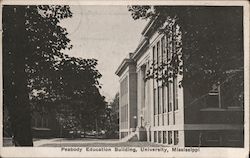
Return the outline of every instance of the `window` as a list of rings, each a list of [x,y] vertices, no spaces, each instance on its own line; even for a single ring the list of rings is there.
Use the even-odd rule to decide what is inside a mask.
[[[160,48],[160,42],[157,42],[157,55],[158,59],[157,63],[158,65],[161,61],[161,57]]]
[[[168,60],[170,63],[170,61],[172,57],[172,34],[170,34],[168,38]]]
[[[126,77],[122,80],[121,85],[121,97],[123,97],[126,93],[127,95],[128,89],[128,77]]]
[[[167,99],[165,96],[166,93],[165,92],[167,87],[165,85],[162,89],[162,103],[163,109],[163,113],[166,113],[167,109],[166,107]]]
[[[172,131],[168,131],[168,144],[172,144]]]
[[[166,55],[165,46],[166,48],[165,43],[165,36],[163,36],[161,40],[161,46],[162,58],[165,59],[166,57]]]
[[[173,94],[172,88],[173,90],[172,85],[172,83],[169,82],[168,85],[168,112],[172,111],[172,106],[173,102],[171,101],[173,101],[173,97],[172,92]]]
[[[166,131],[163,131],[163,143],[166,144],[167,142],[167,136]]]
[[[154,131],[154,142],[157,142],[157,133],[158,132]]]
[[[162,46],[161,41],[159,41],[158,43],[157,41],[158,55],[158,68],[160,68],[161,65],[162,67],[162,49],[161,44]],[[164,70],[160,69],[158,69],[158,74],[160,78],[162,75],[162,71]]]
[[[145,93],[146,89],[146,82],[145,77],[146,69],[146,65],[142,65],[144,66],[141,66],[141,76],[142,74],[141,79],[142,94],[142,108],[146,107],[145,106],[145,99],[146,91]]]
[[[157,100],[156,87],[154,90],[154,115],[158,114],[157,104]]]
[[[170,54],[169,45],[169,36],[167,36],[166,39],[166,54],[167,62],[170,58]]]
[[[121,107],[121,127],[122,129],[127,128],[128,116],[128,105],[125,105]]]
[[[149,131],[149,140],[151,143],[151,131]]]
[[[162,87],[158,87],[158,107],[159,111],[158,109],[158,114],[161,114],[162,112]]]
[[[155,64],[157,61],[157,55],[155,50],[155,46],[153,46],[153,63]]]
[[[158,143],[161,143],[161,131],[158,131]]]
[[[174,145],[177,145],[179,142],[179,138],[178,131],[174,131]]]
[[[173,86],[173,96],[174,106],[174,110],[178,110],[178,88],[177,77],[174,77]]]

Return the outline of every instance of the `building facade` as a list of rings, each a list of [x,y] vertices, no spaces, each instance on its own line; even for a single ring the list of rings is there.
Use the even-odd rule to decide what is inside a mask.
[[[33,112],[32,115],[32,134],[34,138],[47,138],[56,137],[60,137],[61,127],[59,123],[56,119],[55,112],[48,111],[45,113],[37,112]]]
[[[136,50],[123,60],[116,72],[120,79],[120,99],[119,103],[120,125],[120,139],[124,139],[130,135],[136,133],[138,140],[165,144],[171,146],[178,146],[182,147],[187,146],[233,146],[242,147],[244,143],[243,135],[243,112],[244,114],[243,105],[228,106],[223,98],[223,85],[219,86],[211,87],[211,91],[208,91],[206,95],[202,96],[195,96],[192,92],[192,87],[179,87],[179,83],[182,79],[183,75],[174,75],[170,78],[171,82],[164,82],[162,78],[164,73],[173,73],[173,70],[165,66],[160,69],[156,68],[170,61],[173,57],[181,38],[180,26],[177,24],[170,25],[170,31],[166,34],[161,33],[155,29],[157,17],[149,22],[142,32],[142,39]],[[155,77],[148,77],[152,71]]]

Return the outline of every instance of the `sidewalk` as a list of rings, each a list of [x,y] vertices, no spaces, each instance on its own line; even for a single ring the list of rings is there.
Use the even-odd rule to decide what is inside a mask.
[[[60,138],[55,138],[51,139],[42,139],[35,141],[33,141],[34,148],[35,147],[36,147],[40,146],[44,144],[48,144],[49,142],[49,144],[54,142],[55,141],[59,140],[57,139],[62,139]]]
[[[117,139],[83,139],[85,138],[81,139],[71,139],[59,138],[56,138],[52,139],[43,139],[35,141],[34,142],[34,147],[43,146],[41,145],[48,144],[77,144],[81,143],[81,144],[98,143],[106,144],[115,143],[119,143],[121,142]]]
[[[120,142],[119,139],[83,139],[85,138],[81,139],[76,139],[68,140],[64,138],[60,138],[55,141],[53,142],[56,143],[60,143],[58,142],[63,143],[118,143]]]

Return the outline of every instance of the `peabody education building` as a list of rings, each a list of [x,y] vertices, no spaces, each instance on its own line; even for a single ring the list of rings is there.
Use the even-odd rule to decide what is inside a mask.
[[[223,101],[224,96],[223,85],[214,87],[203,96],[194,96],[192,93],[192,87],[179,88],[178,84],[182,79],[182,75],[173,78],[173,82],[169,82],[167,87],[161,83],[164,81],[153,78],[147,79],[147,73],[151,70],[151,66],[153,61],[158,64],[171,58],[179,37],[174,35],[180,34],[180,26],[176,23],[171,26],[172,31],[168,35],[160,33],[156,30],[157,17],[150,20],[142,32],[142,39],[135,51],[129,54],[122,62],[116,71],[116,75],[120,77],[119,110],[119,121],[120,139],[126,141],[135,139],[139,141],[145,141],[165,144],[169,146],[176,146],[180,147],[197,146],[243,147],[244,141],[243,135],[244,131],[243,114],[244,114],[243,105],[229,106]]]

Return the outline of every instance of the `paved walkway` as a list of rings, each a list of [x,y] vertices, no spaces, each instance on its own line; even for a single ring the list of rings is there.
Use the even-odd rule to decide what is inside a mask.
[[[35,147],[42,146],[45,144],[77,144],[82,143],[80,144],[97,143],[107,144],[114,143],[119,143],[121,142],[117,139],[93,139],[89,138],[73,139],[59,138],[55,138],[53,139],[41,139],[33,142]]]
[[[41,139],[33,141],[34,148],[35,147],[36,147],[40,146],[44,144],[52,143],[60,138],[54,138],[52,139]]]

